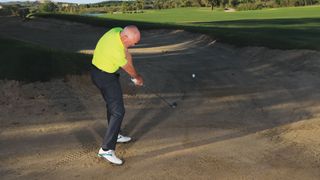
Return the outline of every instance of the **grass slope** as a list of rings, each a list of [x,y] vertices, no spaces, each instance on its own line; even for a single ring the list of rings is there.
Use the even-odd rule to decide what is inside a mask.
[[[0,79],[19,80],[28,82],[37,81],[46,81],[55,78],[63,77],[68,74],[81,74],[89,69],[90,61],[90,56],[80,54],[55,51],[50,49],[46,49],[41,47],[15,40],[0,38],[0,53],[1,55],[0,62],[2,65],[0,67]]]
[[[247,11],[234,12],[212,11],[208,8],[186,8],[163,10],[150,10],[145,13],[135,14],[108,14],[97,17],[87,17],[75,15],[67,15],[60,14],[58,15],[46,14],[38,15],[44,17],[50,17],[86,23],[105,27],[122,26],[129,24],[136,24],[142,29],[158,28],[183,29],[194,32],[205,33],[220,41],[241,46],[265,46],[270,48],[287,49],[309,49],[320,50],[320,6],[312,6],[308,7],[296,7]]]

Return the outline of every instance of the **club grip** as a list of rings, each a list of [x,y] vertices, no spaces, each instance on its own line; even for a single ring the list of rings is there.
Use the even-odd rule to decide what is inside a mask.
[[[134,78],[131,78],[131,80],[135,85],[137,82],[138,81]]]

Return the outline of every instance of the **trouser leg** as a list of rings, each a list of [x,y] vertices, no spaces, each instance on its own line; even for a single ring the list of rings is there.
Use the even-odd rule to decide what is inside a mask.
[[[107,130],[103,139],[102,148],[107,149],[115,150],[116,147],[117,137],[120,131],[122,121],[124,117],[125,111],[121,87],[119,80],[119,76],[115,74],[110,74],[97,71],[93,71],[92,78],[94,83],[100,90],[106,103],[108,124]]]
[[[105,149],[110,149],[115,150],[116,143],[118,134],[119,134],[122,121],[124,117],[125,112],[121,89],[120,84],[119,82],[112,84],[113,87],[109,87],[103,91],[108,94],[107,97],[106,101],[108,105],[109,117],[110,117],[108,127],[105,136],[103,140],[102,148]],[[112,96],[112,98],[110,98],[110,93]]]

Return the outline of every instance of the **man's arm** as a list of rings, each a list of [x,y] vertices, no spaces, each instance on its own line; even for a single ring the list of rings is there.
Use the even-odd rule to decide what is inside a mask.
[[[141,86],[143,85],[143,80],[141,76],[139,75],[135,69],[134,65],[133,64],[132,57],[129,51],[128,50],[128,49],[125,50],[127,62],[123,67],[122,65],[122,69],[124,69],[132,78],[136,79],[136,83],[134,84]]]

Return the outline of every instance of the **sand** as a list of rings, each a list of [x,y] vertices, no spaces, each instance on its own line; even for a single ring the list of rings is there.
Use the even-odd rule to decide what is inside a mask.
[[[123,72],[121,80],[125,95],[126,115],[122,127],[123,134],[131,136],[134,140],[130,143],[117,145],[116,154],[125,160],[124,166],[114,166],[96,156],[101,143],[106,125],[106,111],[102,97],[92,83],[87,73],[80,76],[70,75],[62,79],[54,79],[48,82],[27,83],[8,80],[0,80],[0,179],[165,179],[320,179],[320,60],[320,52],[308,50],[279,50],[260,47],[237,47],[217,42],[213,39],[201,34],[194,34],[180,30],[154,30],[142,32],[142,39],[140,44],[131,49],[136,67],[145,79],[145,83],[151,90],[132,87],[127,76]],[[96,42],[107,29],[83,24],[37,18],[23,23],[15,17],[0,17],[0,36],[17,39],[51,48],[73,52],[92,53]],[[158,93],[171,102],[177,102],[177,109],[170,108],[152,93]]]

